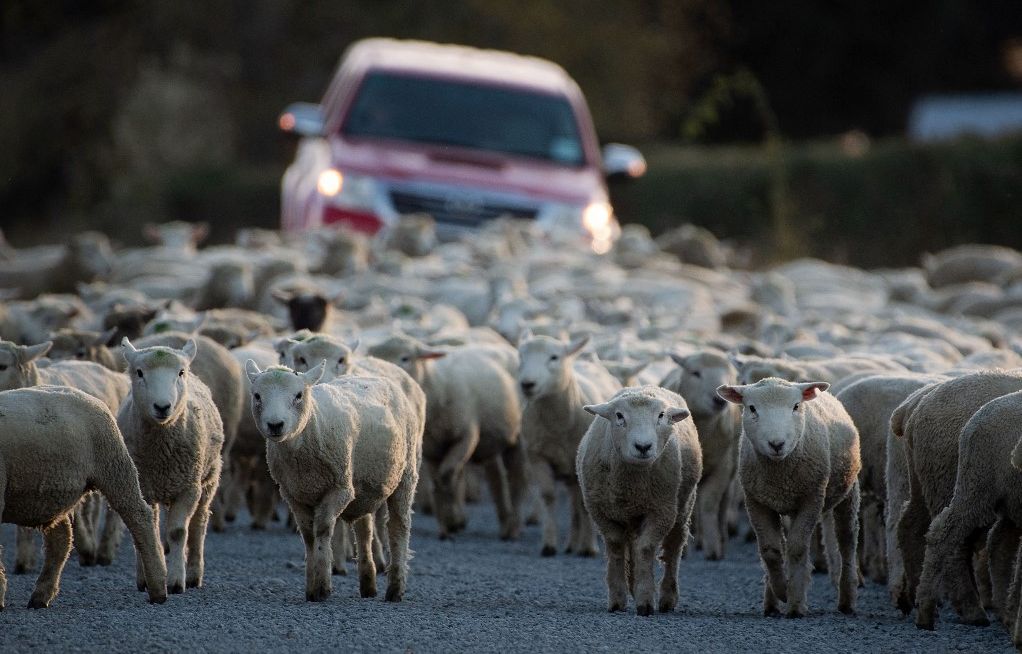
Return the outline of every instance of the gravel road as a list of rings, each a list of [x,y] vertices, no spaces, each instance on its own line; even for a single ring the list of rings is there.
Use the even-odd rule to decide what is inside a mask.
[[[754,545],[732,540],[725,562],[705,562],[698,553],[682,562],[680,605],[675,613],[647,618],[605,612],[604,562],[565,555],[541,559],[539,527],[528,527],[519,543],[501,543],[489,504],[469,506],[469,529],[454,541],[438,542],[430,516],[416,516],[412,538],[414,557],[405,601],[399,605],[360,599],[352,566],[347,577],[334,577],[334,595],[323,604],[305,602],[303,548],[299,537],[278,524],[266,532],[250,532],[244,515],[223,534],[208,535],[205,588],[170,597],[163,606],[150,606],[134,588],[134,558],[127,537],[116,562],[110,568],[81,568],[73,554],[65,570],[61,591],[49,610],[26,610],[35,575],[10,576],[6,610],[0,614],[0,652],[87,650],[109,652],[208,650],[248,651],[281,650],[407,652],[497,651],[505,652],[680,651],[820,652],[843,651],[896,652],[1012,652],[1009,635],[998,625],[980,628],[957,624],[946,608],[935,633],[920,632],[889,605],[884,587],[869,583],[860,591],[857,618],[836,613],[836,597],[825,577],[815,575],[810,596],[811,615],[804,620],[767,619],[760,615],[761,576]],[[14,566],[14,527],[3,524],[0,535],[8,570]]]

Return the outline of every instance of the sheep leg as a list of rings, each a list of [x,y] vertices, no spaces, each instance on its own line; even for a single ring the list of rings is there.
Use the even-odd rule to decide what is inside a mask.
[[[616,533],[614,534],[604,531],[604,538],[607,550],[607,559],[606,580],[608,591],[608,612],[624,611],[627,607],[628,591],[625,568],[625,551],[627,546],[625,534]]]
[[[904,568],[902,554],[897,543],[897,527],[904,504],[909,494],[903,444],[888,431],[887,440],[887,458],[885,471],[887,497],[884,506],[885,549],[887,570],[887,577],[892,603],[900,608],[899,601],[904,584]]]
[[[14,574],[25,574],[35,567],[37,562],[37,549],[34,539],[34,534],[35,530],[31,528],[18,526],[16,530],[16,556],[15,561]]]
[[[386,572],[387,566],[387,560],[385,556],[385,549],[383,535],[388,519],[387,505],[384,503],[376,510],[374,521],[373,555],[377,568],[378,575]]]
[[[47,608],[59,591],[59,582],[62,571],[70,553],[72,545],[72,529],[69,515],[64,515],[44,530],[44,563],[28,605],[30,609]]]
[[[349,533],[348,525],[342,518],[338,517],[335,525],[331,543],[331,552],[332,556],[331,571],[333,575],[347,576],[346,567],[345,563],[346,555],[349,546],[348,531]]]
[[[828,572],[828,562],[826,552],[826,546],[824,542],[823,526],[821,522],[815,526],[810,543],[810,548],[813,572],[820,573]]]
[[[444,509],[448,519],[447,528],[454,533],[461,530],[465,527],[464,508],[464,499],[459,500],[458,495],[465,496],[458,492],[457,485],[464,482],[465,469],[480,440],[480,431],[478,425],[468,425],[462,431],[454,445],[447,450],[437,468],[437,475],[433,482],[436,487],[442,485],[449,489],[448,497],[456,501]],[[439,518],[441,509],[438,498],[437,512]]]
[[[186,550],[189,533],[189,519],[198,509],[201,496],[201,490],[193,487],[188,489],[176,498],[173,503],[168,505],[167,514],[167,538],[169,546],[169,554],[167,562],[168,570],[168,592],[172,594],[184,593],[186,585]]]
[[[452,479],[441,479],[438,466],[431,462],[427,462],[426,466],[432,481],[434,514],[436,518],[438,530],[438,538],[443,541],[450,536],[451,532],[449,525],[455,523],[455,518],[453,505],[456,501],[455,492]]]
[[[824,511],[821,522],[818,528],[822,534],[824,543],[825,555],[827,562],[827,570],[832,586],[835,590],[839,589],[841,573],[841,556],[839,550],[833,510]],[[860,535],[856,533],[856,540],[858,541]]]
[[[1022,592],[1022,570],[1019,565],[1019,556],[1022,551],[1022,541],[1017,545],[1017,550],[1013,562],[1011,573],[1011,582],[1008,589],[1008,593],[1002,619],[1009,632],[1013,632],[1016,622],[1020,596]]]
[[[860,492],[858,482],[855,482],[845,499],[832,509],[832,520],[840,556],[840,577],[838,587],[838,611],[847,614],[855,614],[858,585],[858,563],[856,550],[859,527]]]
[[[1015,622],[1012,631],[1012,640],[1016,648],[1022,649],[1022,544],[1020,544],[1016,559],[1014,575],[1014,591],[1011,595],[1012,601],[1017,608],[1017,612],[1014,618]],[[0,601],[2,601],[2,595],[0,595]]]
[[[3,547],[0,545],[0,612],[5,608],[5,601],[7,586],[6,570],[3,563]],[[0,515],[2,517],[5,503],[6,481],[6,473],[2,465],[0,468]]]
[[[269,473],[268,468],[264,460],[256,460],[255,469],[251,473],[251,480],[250,484],[252,521],[251,528],[255,530],[263,530],[267,528],[273,517],[277,501],[276,485]]]
[[[758,548],[765,574],[764,581],[764,602],[763,609],[765,617],[779,615],[778,601],[787,601],[788,597],[782,555],[785,544],[779,515],[775,512],[746,495],[745,502],[747,512],[756,537]]]
[[[291,498],[285,494],[284,498],[288,505],[306,549],[306,601],[322,601],[329,597],[330,589],[328,585],[325,591],[317,568],[316,547],[313,525],[313,511],[308,507],[292,502]]]
[[[230,462],[232,471],[230,484],[226,486],[225,499],[225,520],[229,523],[234,523],[241,508],[245,503],[246,491],[251,485],[251,475],[240,460],[235,459]]]
[[[96,526],[99,500],[95,493],[87,493],[83,499],[75,508],[72,522],[74,549],[78,552],[79,564],[85,567],[94,565],[96,561]]]
[[[883,506],[878,497],[871,494],[870,501],[861,503],[861,522],[862,544],[863,550],[860,554],[860,558],[863,564],[862,568],[875,583],[886,584],[887,577],[885,543],[883,537]]]
[[[972,563],[972,573],[980,599],[981,605],[986,609],[996,609],[995,602],[994,602],[990,570],[990,554],[988,548],[984,545],[976,551]]]
[[[311,557],[307,562],[307,581],[310,567],[312,571],[312,581],[311,592],[307,588],[307,600],[312,601],[321,601],[327,599],[332,591],[332,582],[331,575],[333,559],[332,544],[334,531],[339,516],[351,501],[355,494],[349,480],[348,485],[333,489],[324,495],[314,509],[311,518],[311,538],[313,547]]]
[[[640,531],[633,544],[634,570],[634,594],[637,616],[649,616],[653,614],[654,608],[654,561],[657,550],[664,538],[663,532],[654,528],[654,524]]]
[[[528,491],[528,473],[526,461],[527,457],[524,440],[519,436],[515,444],[504,450],[501,456],[508,482],[511,517],[511,521],[514,527],[511,539],[518,539],[522,525],[522,515],[523,503]]]
[[[384,600],[390,602],[402,602],[407,582],[412,506],[414,501],[418,475],[416,469],[407,470],[397,489],[387,500],[387,516],[386,527],[390,550],[390,561],[387,569],[388,584]]]
[[[915,600],[923,565],[921,553],[926,551],[926,535],[930,525],[930,516],[919,489],[920,484],[912,471],[912,480],[910,484],[910,497],[903,510],[897,526],[897,544],[901,554],[905,572],[905,580],[899,596],[898,605],[905,614],[909,613]]]
[[[970,500],[968,507],[962,507],[957,495],[950,505],[940,512],[933,520],[926,535],[925,555],[919,582],[916,591],[918,602],[916,625],[920,629],[934,630],[938,596],[945,573],[949,582],[943,585],[949,590],[953,604],[964,622],[969,624],[986,625],[988,621],[980,603],[970,570],[972,555],[972,542],[975,532],[996,520],[996,515]]]
[[[788,575],[787,592],[787,605],[786,618],[802,618],[808,613],[807,596],[813,565],[809,558],[810,549],[821,521],[823,494],[822,488],[819,494],[807,500],[792,519],[786,545],[786,566]]]
[[[96,485],[108,503],[107,524],[115,520],[118,528],[123,520],[132,536],[136,552],[137,584],[139,590],[148,590],[150,603],[164,603],[167,596],[167,569],[163,550],[159,543],[159,507],[147,505],[140,494],[136,476],[124,474],[126,470],[134,470],[126,449],[123,453],[123,461],[110,461],[110,468],[96,478]]]
[[[988,534],[987,544],[986,548],[989,556],[989,575],[994,606],[1000,613],[1002,619],[1006,624],[1010,623],[1008,610],[1009,606],[1009,585],[1013,577],[1013,564],[1022,533],[1016,525],[1007,518],[1002,517],[995,524]]]
[[[703,478],[698,486],[697,495],[699,541],[706,560],[720,560],[724,558],[726,537],[726,512],[731,479],[724,473],[728,471],[719,469]]]
[[[370,513],[355,520],[353,524],[355,528],[359,578],[359,590],[362,598],[375,597],[377,593],[376,572],[372,549],[374,516]]]
[[[432,515],[434,511],[434,506],[432,482],[431,476],[427,474],[420,474],[419,481],[416,488],[415,505],[415,510],[424,515]]]
[[[554,473],[552,466],[544,460],[535,457],[532,462],[532,468],[535,478],[535,482],[542,500],[541,504],[543,533],[541,555],[545,557],[554,556],[557,550],[557,542],[558,538],[556,517],[555,513],[556,489]]]
[[[512,520],[508,484],[499,456],[495,456],[484,463],[484,467],[491,494],[495,505],[500,528],[500,539],[506,541],[517,537],[518,533],[517,527]]]
[[[112,564],[114,558],[122,537],[122,528],[123,524],[119,515],[113,510],[108,503],[106,507],[103,529],[97,553],[97,564],[104,566],[108,566]]]
[[[187,551],[186,588],[197,588],[202,586],[204,571],[204,544],[211,513],[210,504],[214,501],[217,491],[217,478],[215,473],[211,480],[204,485],[198,505],[190,519],[188,528]]]
[[[575,554],[581,557],[594,557],[598,555],[598,547],[596,541],[595,529],[588,511],[585,506],[581,489],[576,481],[571,486],[571,490],[573,502],[573,514],[577,519],[578,536]]]
[[[660,587],[658,608],[660,612],[670,612],[676,608],[678,599],[678,573],[682,550],[686,541],[687,531],[687,517],[680,516],[664,540],[663,544],[662,561],[666,564]]]

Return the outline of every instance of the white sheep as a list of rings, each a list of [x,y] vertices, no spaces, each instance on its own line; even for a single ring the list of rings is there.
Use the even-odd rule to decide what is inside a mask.
[[[972,585],[971,576],[961,580],[953,575],[972,572],[965,566],[947,564],[952,559],[968,561],[971,557],[974,534],[981,533],[992,526],[987,541],[993,602],[1010,629],[1017,615],[1008,605],[1008,586],[1016,560],[1020,531],[1017,521],[1022,520],[1022,475],[1011,463],[1012,453],[1019,441],[1022,422],[1022,392],[1014,392],[989,401],[970,418],[961,431],[959,442],[959,456],[953,496],[950,502],[932,521],[926,536],[925,558],[916,594],[918,605],[916,624],[920,628],[932,630],[935,622],[937,602],[943,579],[947,588],[966,588]]]
[[[441,539],[465,527],[465,520],[460,492],[466,464],[472,462],[484,465],[501,527],[501,539],[517,539],[521,526],[520,508],[527,484],[524,446],[520,434],[521,411],[513,377],[508,371],[508,356],[513,357],[515,352],[508,347],[468,346],[441,351],[433,349],[406,335],[396,335],[370,348],[370,355],[398,365],[421,386],[426,398],[426,426],[423,441],[423,458],[431,474],[434,496],[433,503]]]
[[[778,601],[787,602],[787,617],[798,618],[808,614],[807,593],[810,580],[809,546],[815,528],[822,518],[828,530],[835,530],[839,556],[828,550],[832,563],[841,562],[838,583],[838,609],[844,613],[854,613],[858,581],[857,556],[860,454],[857,429],[840,403],[827,392],[827,382],[793,383],[770,377],[752,385],[723,386],[717,391],[724,400],[743,406],[739,471],[749,517],[756,533],[759,551],[766,572],[763,604],[765,616],[779,614]],[[785,534],[782,530],[780,516],[788,516],[792,520]]]
[[[224,441],[223,424],[208,388],[189,368],[199,349],[194,340],[189,340],[180,351],[160,345],[137,350],[126,337],[122,343],[132,389],[118,413],[118,424],[138,471],[143,497],[156,511],[159,504],[167,507],[167,536],[170,553],[168,565],[168,591],[179,594],[187,587],[201,587],[204,573],[204,546],[210,506],[219,484],[222,464],[221,453]]]
[[[593,421],[582,440],[576,457],[576,470],[585,506],[607,544],[608,611],[624,610],[630,589],[634,597],[638,615],[652,615],[654,599],[654,558],[662,546],[665,571],[660,586],[658,609],[667,613],[676,607],[678,596],[678,566],[689,531],[689,524],[696,497],[696,487],[702,474],[700,445],[694,424],[684,420],[690,415],[683,398],[670,391],[652,386],[624,388],[605,403],[585,406],[585,410],[599,417]]]
[[[891,426],[895,435],[903,437],[910,482],[909,497],[903,508],[897,527],[897,538],[905,569],[901,606],[911,609],[922,570],[927,533],[932,519],[948,505],[953,497],[959,452],[959,439],[962,429],[974,413],[988,401],[1022,389],[1022,370],[988,371],[965,374],[921,390],[907,398],[892,415]],[[947,562],[949,578],[969,581],[946,589],[962,621],[969,624],[984,625],[989,624],[972,573],[968,572],[971,557],[954,557]]]
[[[263,372],[252,361],[246,365],[251,384],[253,415],[257,425],[267,440],[267,461],[271,473],[296,520],[306,547],[306,598],[310,601],[323,601],[331,594],[332,539],[338,517],[354,524],[358,549],[360,594],[365,598],[376,595],[376,571],[372,550],[374,514],[384,502],[388,510],[387,528],[391,553],[386,601],[401,601],[406,587],[412,507],[421,459],[424,415],[417,411],[397,383],[383,377],[342,377],[329,384],[316,384],[323,372],[323,363],[305,373],[295,373],[286,367],[274,366]]]
[[[139,585],[148,590],[150,602],[163,603],[166,598],[166,566],[152,512],[142,499],[137,473],[110,410],[99,401],[74,388],[46,386],[0,392],[0,514],[4,521],[27,527],[44,528],[45,562],[29,603],[30,608],[47,608],[58,592],[60,575],[71,548],[71,527],[69,513],[81,500],[85,492],[93,488],[100,491],[128,525],[144,571]],[[6,578],[0,561],[0,610],[4,605]]]
[[[716,393],[717,387],[736,383],[737,372],[723,352],[707,349],[685,356],[671,355],[678,367],[678,374],[669,375],[660,385],[684,397],[697,431],[702,453],[702,477],[699,482],[696,514],[697,536],[707,560],[718,560],[724,557],[727,537],[727,511],[730,501],[730,488],[736,472],[738,445],[741,431],[740,412],[737,406],[727,402]]]
[[[554,513],[556,496],[556,481],[561,480],[568,486],[572,503],[572,527],[567,551],[583,556],[596,556],[597,550],[593,527],[583,502],[575,470],[575,458],[580,441],[594,419],[582,407],[605,402],[620,389],[620,383],[598,362],[580,359],[578,355],[589,341],[588,336],[569,343],[545,336],[534,336],[526,330],[519,346],[520,366],[517,379],[525,400],[522,412],[522,431],[529,453],[530,467],[542,499],[543,545],[541,552],[542,556],[553,556],[557,550],[557,525]]]

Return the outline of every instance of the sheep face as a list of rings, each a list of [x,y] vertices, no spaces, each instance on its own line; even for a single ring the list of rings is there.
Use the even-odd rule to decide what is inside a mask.
[[[29,377],[29,364],[33,361],[46,354],[52,346],[52,342],[48,341],[37,345],[29,346],[21,346],[5,341],[0,341],[0,391],[18,389],[37,383]]]
[[[717,394],[716,389],[723,385],[734,385],[737,381],[737,371],[722,352],[710,351],[703,351],[684,357],[672,355],[672,359],[682,368],[682,374],[677,391],[686,401],[691,411],[698,416],[711,416],[722,412],[727,405],[726,401]]]
[[[522,342],[519,348],[520,361],[518,379],[521,390],[526,399],[533,399],[564,390],[572,376],[572,364],[574,359],[590,340],[587,336],[568,343],[546,336],[533,336],[528,330],[522,337]]]
[[[330,303],[325,297],[317,293],[305,293],[282,291],[274,291],[273,296],[277,301],[287,306],[291,323],[295,330],[307,329],[311,331],[319,331],[327,319],[330,309]]]
[[[725,385],[718,388],[718,394],[727,401],[743,406],[743,433],[760,456],[773,460],[783,460],[798,446],[805,429],[804,403],[815,399],[819,393],[828,389],[830,385],[824,382],[792,383],[776,378],[768,378],[751,385],[731,386]]]
[[[293,438],[304,430],[312,410],[312,403],[310,399],[310,388],[320,380],[326,362],[321,362],[309,371],[300,373],[283,366],[273,366],[262,372],[250,358],[246,364],[246,371],[250,381],[251,402],[253,418],[260,432],[271,442],[282,442]]]
[[[315,365],[322,361],[327,361],[321,381],[324,384],[336,378],[347,374],[351,361],[352,351],[357,347],[357,343],[350,346],[332,339],[314,336],[304,341],[292,343],[289,353],[295,372],[307,372]]]
[[[139,349],[134,348],[129,339],[124,338],[122,342],[124,357],[128,364],[127,371],[132,383],[132,399],[141,415],[158,424],[167,424],[174,421],[185,410],[189,377],[188,370],[198,348],[193,339],[189,339],[181,350],[161,346]]]
[[[691,415],[686,407],[670,406],[659,398],[642,395],[623,395],[599,405],[587,405],[583,408],[588,412],[606,419],[610,424],[610,432],[614,447],[623,462],[642,466],[651,465],[658,459],[666,448],[674,430],[674,424]]]
[[[396,335],[369,349],[370,355],[390,362],[400,367],[421,385],[425,379],[427,362],[431,359],[435,359],[445,356],[446,352],[431,349],[415,339],[405,335]]]
[[[88,331],[60,330],[51,335],[53,346],[48,354],[49,358],[56,360],[72,360],[95,361],[99,360],[99,348],[105,346],[109,340],[113,336],[114,330],[110,330],[104,333]]]
[[[113,268],[114,255],[106,236],[95,232],[85,232],[74,237],[69,245],[69,254],[74,260],[79,268],[84,271],[89,279],[102,278],[109,276]]]

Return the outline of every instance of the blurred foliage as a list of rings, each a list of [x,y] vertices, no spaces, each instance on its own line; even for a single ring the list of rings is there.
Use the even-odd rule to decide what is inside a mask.
[[[775,212],[800,199],[795,181],[796,155],[779,155],[793,139],[816,138],[859,127],[874,137],[901,132],[912,100],[922,93],[1013,88],[998,50],[1008,37],[1022,35],[1022,16],[1017,0],[940,0],[928,3],[758,1],[754,0],[460,0],[348,0],[341,2],[302,0],[46,0],[5,0],[0,7],[0,221],[7,232],[30,240],[77,225],[114,226],[124,239],[138,238],[131,224],[166,218],[236,219],[238,203],[255,221],[275,223],[278,201],[267,182],[280,176],[295,146],[275,131],[276,116],[289,101],[319,99],[345,47],[358,38],[379,35],[462,43],[543,56],[563,65],[586,92],[601,139],[648,141],[679,138],[687,125],[703,125],[688,138],[701,143],[763,142],[774,161],[771,196],[727,198],[729,204],[766,202]],[[678,178],[675,183],[716,188],[715,175],[757,175],[707,163],[705,179]],[[677,173],[652,161],[651,180]],[[217,192],[244,195],[215,200]],[[786,188],[795,200],[778,196]]]
[[[987,242],[1022,248],[1022,136],[993,142],[968,139],[937,145],[912,145],[896,139],[880,141],[861,155],[852,155],[835,142],[788,145],[782,150],[790,205],[786,223],[779,225],[773,220],[771,190],[774,163],[762,148],[653,145],[645,150],[650,166],[645,178],[614,188],[615,205],[622,220],[644,223],[656,234],[688,221],[707,227],[722,237],[740,240],[762,255],[763,263],[795,255],[820,257],[867,267],[917,265],[919,252],[936,250],[961,242]],[[799,243],[799,250],[785,252],[776,249],[776,243]]]

